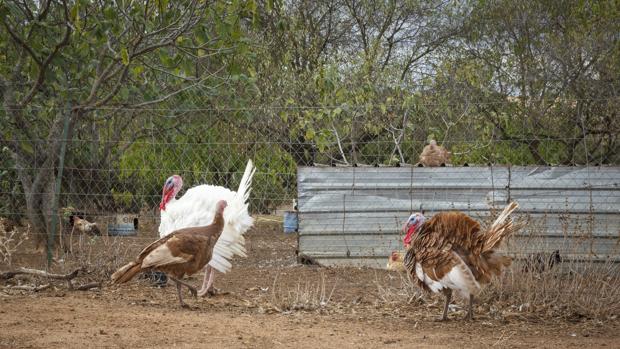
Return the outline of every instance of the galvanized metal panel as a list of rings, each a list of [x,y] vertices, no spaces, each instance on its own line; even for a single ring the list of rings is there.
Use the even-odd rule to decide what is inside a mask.
[[[619,242],[620,238],[620,167],[606,167],[576,168],[572,167],[517,167],[417,168],[332,168],[300,167],[298,172],[300,252],[312,256],[325,265],[385,266],[385,259],[391,251],[402,249],[400,227],[412,211],[425,210],[427,217],[445,210],[459,210],[484,223],[491,221],[491,211],[501,209],[509,199],[518,201],[521,206],[515,218],[528,220],[528,224],[507,245],[507,252],[516,255],[559,249],[564,257],[581,258],[585,255],[620,260]]]
[[[354,212],[350,213],[300,213],[299,228],[302,235],[370,234],[379,235],[392,234],[399,237],[399,229],[410,213],[406,212],[389,212],[361,213]],[[516,221],[527,223],[517,234],[544,236],[559,236],[568,237],[583,234],[591,235],[597,237],[620,237],[620,215],[595,214],[591,215],[547,214],[528,214],[518,213],[514,215]],[[482,223],[483,227],[491,222],[490,212],[474,212],[462,211]],[[432,212],[427,216],[432,217]]]
[[[391,251],[403,249],[400,239],[393,239],[397,236],[392,234],[380,235],[356,235],[340,234],[338,235],[321,235],[319,240],[314,236],[300,235],[300,244],[303,248],[302,252],[317,259],[326,258],[346,257],[351,259],[379,256],[387,257]],[[617,242],[618,238],[601,238],[567,239],[561,236],[533,237],[518,235],[510,238],[503,250],[520,256],[538,252],[559,250],[562,256],[573,255],[609,257],[619,257],[620,247]]]
[[[357,167],[301,167],[298,169],[299,197],[304,197],[306,193],[316,191],[342,189],[362,190],[379,189],[409,189],[414,188],[437,189],[460,188],[464,189],[477,188],[503,188],[507,185],[509,172],[507,167],[447,167],[431,168],[417,167],[379,168]]]

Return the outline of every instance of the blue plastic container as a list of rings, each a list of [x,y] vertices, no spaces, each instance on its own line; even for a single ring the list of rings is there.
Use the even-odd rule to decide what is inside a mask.
[[[283,227],[284,233],[292,233],[297,232],[298,228],[298,216],[296,211],[286,211],[284,212],[284,216]]]

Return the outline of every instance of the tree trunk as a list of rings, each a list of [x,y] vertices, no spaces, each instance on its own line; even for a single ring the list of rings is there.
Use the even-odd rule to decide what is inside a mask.
[[[64,116],[58,115],[55,119],[46,140],[39,143],[35,140],[26,146],[15,140],[13,153],[16,166],[17,176],[23,188],[26,206],[26,215],[31,226],[37,250],[44,251],[48,235],[51,230],[51,217],[59,212],[52,212],[55,192],[56,174],[56,167],[63,139],[62,128]],[[33,148],[36,155],[33,159],[28,157],[29,152],[23,148],[29,146]],[[72,121],[70,123],[67,138],[71,138]]]
[[[51,227],[51,215],[58,213],[52,211],[52,205],[54,196],[55,182],[55,175],[53,169],[40,169],[33,179],[24,168],[18,168],[17,173],[24,190],[26,207],[26,215],[30,224],[36,245],[37,250],[43,251],[47,240],[47,237]],[[35,186],[31,183],[37,183]]]

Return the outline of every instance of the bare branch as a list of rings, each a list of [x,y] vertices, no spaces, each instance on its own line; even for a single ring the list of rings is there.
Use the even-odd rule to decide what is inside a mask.
[[[49,10],[52,0],[48,0],[46,1],[42,1],[42,5],[43,4],[41,13],[38,16],[38,21],[42,21],[46,17],[49,12]]]
[[[35,83],[27,94],[24,98],[19,104],[21,108],[22,107],[26,106],[34,97],[43,83],[47,72],[47,67],[58,53],[62,47],[68,45],[70,37],[72,30],[69,24],[70,23],[68,9],[67,5],[66,0],[63,0],[64,13],[65,25],[65,33],[62,40],[57,44],[55,46],[51,53],[47,57],[40,65],[39,73],[37,79]]]
[[[395,137],[394,132],[396,128],[392,127],[392,128],[387,130],[391,133],[395,145],[390,156],[391,157],[397,150],[401,161],[404,165],[405,161],[404,156],[401,149],[400,144],[401,143],[405,133],[407,125],[408,117],[408,109],[406,109],[403,116],[402,123],[402,128],[400,129],[400,133],[398,137]]]
[[[332,129],[336,138],[340,153],[343,160],[345,164],[349,164],[341,144],[341,140],[338,132],[336,128],[332,122]]]
[[[46,285],[34,286],[35,285],[30,286],[26,285],[8,286],[4,287],[5,290],[21,290],[25,291],[38,292],[46,289],[52,286],[50,285],[52,284],[44,284]]]
[[[76,287],[72,287],[73,290],[84,291],[91,290],[89,289],[96,288],[101,288],[101,283],[99,282],[93,282],[81,285],[80,285]]]
[[[203,81],[209,77],[200,80],[200,81],[183,88],[170,93],[159,98],[154,100],[136,104],[129,108],[137,108],[135,109],[143,108],[147,106],[155,104],[160,103],[168,99],[185,91],[189,90],[193,88],[201,85]],[[209,75],[212,76],[216,74],[224,69],[222,66],[219,70]]]
[[[129,65],[123,66],[123,68],[121,76],[118,79],[115,85],[110,93],[98,101],[90,105],[80,108],[86,111],[87,110],[91,110],[103,105],[110,101],[118,92],[122,86],[125,82],[128,74],[129,69]]]
[[[41,270],[21,267],[14,271],[11,271],[0,273],[0,280],[7,280],[12,278],[17,275],[24,274],[33,275],[47,278],[63,280],[70,280],[78,276],[79,272],[85,270],[82,268],[77,269],[70,273],[66,274],[54,274]]]
[[[3,21],[3,24],[9,34],[13,40],[19,44],[29,55],[38,66],[41,67],[42,65],[41,61],[39,59],[34,52],[30,46],[16,34],[8,24],[6,21]]]

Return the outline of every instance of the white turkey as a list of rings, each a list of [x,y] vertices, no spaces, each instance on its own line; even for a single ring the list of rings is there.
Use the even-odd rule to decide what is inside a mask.
[[[205,268],[205,273],[202,287],[197,293],[202,296],[208,293],[212,293],[212,289],[207,289],[207,281],[214,278],[214,269],[222,273],[228,272],[232,267],[230,260],[234,255],[246,257],[244,233],[253,225],[253,220],[248,211],[248,200],[251,189],[252,178],[255,172],[255,167],[250,159],[246,167],[237,192],[232,191],[221,186],[201,185],[190,188],[181,198],[175,199],[176,195],[182,188],[183,182],[181,176],[175,175],[168,178],[163,187],[160,209],[161,221],[159,228],[160,237],[164,237],[176,230],[184,228],[207,225],[212,222],[215,214],[217,201],[226,200],[229,205],[224,213],[225,227],[214,248],[212,257],[209,263]]]

